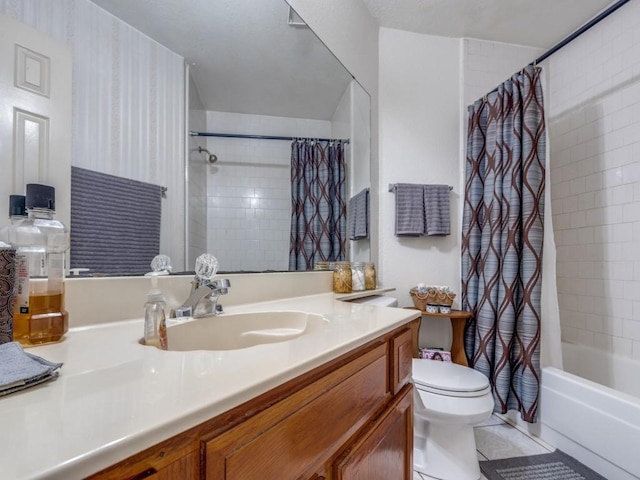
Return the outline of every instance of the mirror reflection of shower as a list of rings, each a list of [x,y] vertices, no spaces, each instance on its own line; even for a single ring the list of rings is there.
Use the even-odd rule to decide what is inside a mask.
[[[213,163],[217,162],[218,158],[216,155],[211,153],[206,149],[199,146],[198,148],[198,152],[200,153],[204,153],[208,156],[206,157],[209,163],[213,164]]]

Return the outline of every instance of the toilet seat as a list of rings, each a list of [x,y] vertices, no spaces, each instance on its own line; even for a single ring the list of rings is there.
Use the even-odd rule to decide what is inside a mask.
[[[412,367],[413,371],[412,377],[415,385],[418,390],[430,393],[442,395],[449,397],[477,397],[485,395],[491,391],[489,381],[485,375],[468,367],[466,367],[449,362],[443,362],[431,360],[419,359],[413,359]]]

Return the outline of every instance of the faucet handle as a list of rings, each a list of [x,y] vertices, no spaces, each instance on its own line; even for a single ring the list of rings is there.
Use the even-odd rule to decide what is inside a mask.
[[[153,272],[164,272],[164,274],[169,274],[172,270],[171,260],[169,256],[162,254],[155,256],[152,260],[150,265]]]
[[[203,285],[209,282],[215,275],[218,269],[219,265],[218,260],[212,254],[204,253],[197,257],[195,265],[195,275],[200,284]]]

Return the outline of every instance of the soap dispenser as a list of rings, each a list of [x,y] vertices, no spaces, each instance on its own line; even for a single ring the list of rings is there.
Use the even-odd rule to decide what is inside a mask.
[[[166,303],[164,295],[158,288],[158,277],[169,274],[171,267],[169,256],[163,255],[158,255],[152,260],[151,265],[152,271],[145,275],[151,277],[151,289],[148,293],[145,305],[145,316],[144,339],[145,345],[154,346],[161,349],[166,350],[168,346],[167,342],[166,321],[165,308],[166,310]]]

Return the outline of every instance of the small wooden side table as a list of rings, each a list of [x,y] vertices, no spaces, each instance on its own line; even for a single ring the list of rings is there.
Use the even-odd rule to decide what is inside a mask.
[[[422,316],[429,317],[439,317],[450,318],[452,327],[452,336],[451,353],[453,362],[464,366],[468,366],[467,360],[464,350],[464,330],[467,320],[472,317],[472,312],[457,310],[452,310],[451,313],[446,314],[442,313],[429,313],[425,311],[421,311]],[[416,307],[404,307],[407,308],[419,310]]]

